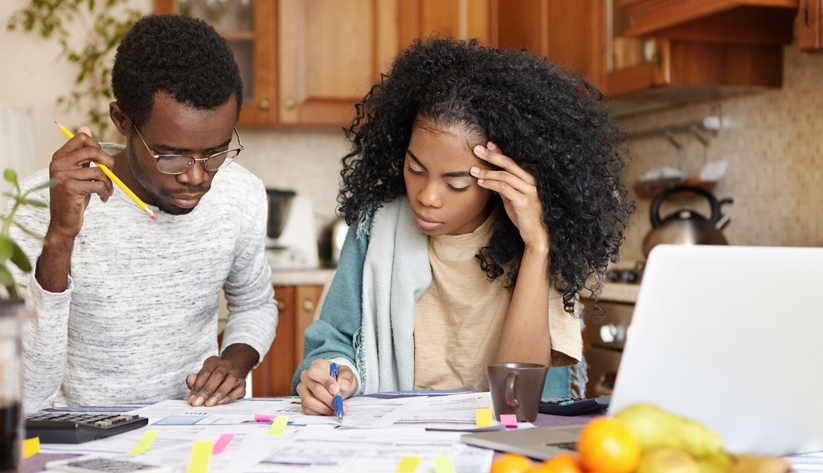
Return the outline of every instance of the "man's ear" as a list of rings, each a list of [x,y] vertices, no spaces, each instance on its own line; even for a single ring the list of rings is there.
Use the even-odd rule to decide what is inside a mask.
[[[118,131],[121,135],[126,136],[126,131],[130,126],[129,119],[122,110],[119,105],[116,101],[110,103],[109,107],[110,117],[114,125]]]

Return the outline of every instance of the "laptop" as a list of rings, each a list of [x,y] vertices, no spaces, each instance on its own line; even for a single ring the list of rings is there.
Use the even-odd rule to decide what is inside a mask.
[[[823,286],[823,248],[657,245],[649,255],[609,408],[610,416],[635,403],[649,403],[711,427],[723,437],[729,452],[780,455],[823,450],[823,373],[823,310],[814,297]],[[574,442],[580,426],[535,428],[516,432],[490,432],[462,436],[464,443],[546,459],[568,448],[567,442]]]

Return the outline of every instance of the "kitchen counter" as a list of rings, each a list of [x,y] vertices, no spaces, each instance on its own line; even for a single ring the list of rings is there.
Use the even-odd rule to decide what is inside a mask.
[[[272,284],[276,286],[319,285],[325,285],[328,279],[333,273],[335,269],[327,268],[316,268],[318,269],[296,270],[272,270]]]

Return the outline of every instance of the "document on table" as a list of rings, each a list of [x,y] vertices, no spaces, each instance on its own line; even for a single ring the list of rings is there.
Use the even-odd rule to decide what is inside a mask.
[[[399,419],[394,425],[421,425],[430,430],[476,431],[495,430],[505,430],[505,426],[497,420],[492,420],[492,427],[480,428],[476,427],[476,415],[477,409],[492,408],[490,392],[472,393],[427,398],[424,404]],[[529,423],[521,423],[523,428],[534,427]]]
[[[129,414],[148,417],[150,425],[222,425],[254,422],[254,414],[261,414],[279,416],[288,416],[290,424],[311,425],[341,425],[345,427],[368,428],[388,427],[403,416],[407,415],[426,402],[426,397],[387,399],[377,399],[366,397],[359,397],[346,400],[349,408],[342,424],[333,416],[313,416],[304,414],[298,398],[276,398],[269,400],[252,400],[242,399],[229,404],[211,407],[190,407],[186,401],[178,400],[165,401],[129,412]]]

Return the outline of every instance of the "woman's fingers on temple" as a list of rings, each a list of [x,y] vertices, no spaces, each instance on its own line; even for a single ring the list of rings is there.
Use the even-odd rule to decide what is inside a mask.
[[[536,179],[531,174],[524,170],[511,158],[502,154],[497,146],[493,142],[488,142],[486,147],[479,145],[475,146],[473,150],[476,156],[507,171],[517,177],[532,185],[536,185]]]

